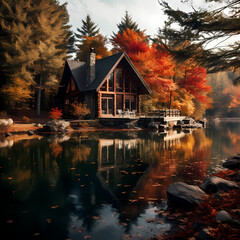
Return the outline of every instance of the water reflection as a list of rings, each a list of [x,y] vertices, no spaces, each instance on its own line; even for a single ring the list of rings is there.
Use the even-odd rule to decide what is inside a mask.
[[[0,209],[1,213],[0,222],[2,231],[0,235],[2,239],[16,239],[20,238],[29,239],[35,238],[48,239],[85,239],[89,238],[96,239],[127,239],[131,236],[136,239],[149,238],[171,228],[171,222],[162,215],[156,216],[155,209],[166,209],[166,187],[174,181],[182,181],[194,184],[202,180],[208,172],[215,168],[221,159],[238,151],[240,128],[239,124],[235,124],[191,131],[181,132],[176,131],[164,132],[155,132],[141,131],[137,132],[95,133],[82,133],[65,136],[55,136],[36,139],[28,139],[18,140],[0,150],[0,168],[1,176],[0,187],[2,195]],[[154,217],[158,217],[158,224],[151,222]]]

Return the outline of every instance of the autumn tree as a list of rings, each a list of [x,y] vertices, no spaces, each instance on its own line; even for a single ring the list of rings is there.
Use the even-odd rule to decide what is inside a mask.
[[[159,107],[165,102],[169,100],[170,92],[177,88],[172,79],[173,73],[173,65],[171,61],[171,57],[157,48],[156,45],[151,45],[148,38],[144,32],[137,32],[127,28],[122,33],[118,33],[115,38],[112,39],[113,46],[120,51],[125,51],[128,55],[138,70],[145,80],[149,85],[153,91],[153,94],[150,99],[146,99],[141,102],[148,104],[151,108],[155,107]],[[149,109],[146,106],[142,108]],[[150,100],[151,104],[149,104]]]
[[[64,8],[59,7],[59,5],[56,1],[50,0],[39,0],[33,2],[32,6],[33,10],[31,14],[32,21],[33,37],[38,56],[36,61],[34,61],[34,74],[36,78],[36,83],[38,84],[37,99],[37,115],[40,115],[41,94],[42,88],[46,87],[46,83],[50,80],[49,76],[56,74],[59,68],[63,67],[64,59],[66,57],[67,49],[63,45],[64,41],[66,41],[68,32],[66,30],[65,26],[65,22],[62,16],[64,12]]]
[[[23,100],[23,96],[19,96],[13,92],[15,91],[19,94],[21,92],[23,93],[29,86],[29,84],[34,84],[34,79],[30,71],[30,68],[33,67],[33,62],[37,57],[32,40],[32,31],[31,26],[27,24],[28,22],[28,12],[31,11],[31,6],[29,1],[19,0],[11,0],[7,1],[3,0],[0,0],[0,30],[1,28],[0,35],[1,40],[0,43],[0,88],[4,90],[1,95],[3,104],[1,104],[1,107],[5,105],[7,102],[14,106],[16,102],[19,102],[21,98]]]
[[[66,8],[66,4],[60,5],[56,0],[37,0],[33,1],[15,0],[1,0],[0,10],[1,20],[0,25],[1,29],[0,58],[2,62],[1,66],[4,70],[3,73],[2,87],[5,83],[9,89],[16,79],[21,79],[27,83],[22,85],[23,87],[31,85],[33,90],[37,88],[37,113],[40,114],[41,93],[43,89],[48,89],[57,83],[55,76],[63,66],[63,62],[66,57],[67,48],[71,34],[70,27],[68,24],[68,16]]]
[[[109,56],[110,53],[109,52],[107,46],[107,42],[108,42],[107,38],[100,34],[94,37],[84,36],[83,37],[81,43],[82,44],[77,45],[78,49],[77,53],[76,54],[76,59],[80,61],[85,62],[89,53],[91,48],[93,48],[95,53],[96,53],[96,58],[99,59]]]
[[[17,107],[17,104],[26,102],[32,98],[31,83],[19,78],[13,78],[12,81],[4,85],[4,86],[2,89],[3,96],[6,96],[6,101],[8,101],[8,105]]]

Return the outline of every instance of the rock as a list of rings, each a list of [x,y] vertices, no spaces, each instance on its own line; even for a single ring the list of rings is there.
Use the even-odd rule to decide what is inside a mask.
[[[13,120],[10,118],[8,119],[0,119],[0,126],[9,126],[13,124]]]
[[[28,132],[28,135],[34,135],[34,132],[32,130],[28,130],[27,134]]]
[[[231,181],[220,178],[216,176],[212,176],[205,179],[204,181],[200,186],[200,187],[204,192],[209,193],[215,193],[219,191],[226,191],[224,192],[234,189],[239,188],[239,186],[235,183]]]
[[[223,166],[223,167],[234,170],[235,169],[240,168],[240,158],[239,156],[235,156],[235,157],[228,159],[222,164]]]
[[[203,240],[212,240],[215,238],[211,236],[211,231],[213,228],[208,227],[210,228],[205,228],[200,231],[198,237],[198,239]]]
[[[59,132],[63,133],[67,131],[67,129],[70,125],[70,123],[63,120],[52,120],[54,121],[50,121],[46,123],[43,127],[42,131],[45,132]]]
[[[230,214],[226,211],[225,210],[221,210],[221,211],[217,213],[216,217],[216,221],[219,221],[223,223],[227,223],[233,227],[239,229],[240,229],[240,222],[232,218]]]
[[[177,206],[186,208],[190,207],[194,207],[200,204],[205,197],[207,196],[199,187],[180,182],[178,182],[171,184],[167,189],[167,194],[168,200],[172,203]]]
[[[216,217],[216,221],[225,222],[232,222],[233,219],[232,218],[229,213],[224,210],[221,210],[221,211],[217,213]]]

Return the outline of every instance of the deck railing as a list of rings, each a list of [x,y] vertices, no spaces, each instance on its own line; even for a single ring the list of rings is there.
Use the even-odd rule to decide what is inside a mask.
[[[172,109],[170,110],[150,110],[148,113],[149,116],[162,117],[177,117],[181,116],[181,111],[177,109]]]

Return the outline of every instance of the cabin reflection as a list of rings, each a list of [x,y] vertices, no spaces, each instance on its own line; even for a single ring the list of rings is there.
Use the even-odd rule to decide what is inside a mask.
[[[130,159],[136,157],[137,152],[138,148],[139,140],[137,139],[124,140],[122,139],[99,139],[99,143],[98,164],[98,171],[103,171],[108,170],[112,168],[119,168],[123,167],[128,163],[129,163]]]
[[[155,135],[155,138],[146,140],[142,138],[128,139],[114,139],[100,138],[98,141],[98,171],[104,171],[109,170],[112,168],[118,168],[123,167],[132,162],[138,157],[144,157],[144,153],[148,146],[151,146],[151,149],[154,150],[157,148],[168,149],[175,146],[180,144],[181,140],[179,140],[187,134],[183,132],[173,131],[168,132],[153,132],[153,138]]]

